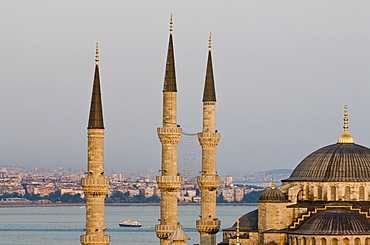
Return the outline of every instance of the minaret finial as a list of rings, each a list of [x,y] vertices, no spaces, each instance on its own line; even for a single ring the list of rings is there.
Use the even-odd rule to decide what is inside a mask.
[[[170,34],[172,34],[173,30],[173,16],[171,12],[170,21]]]
[[[212,46],[212,34],[210,31],[209,36],[209,41],[208,48],[211,52]]]
[[[271,185],[271,189],[276,189],[274,178],[272,178]]]
[[[344,125],[343,127],[344,131],[342,135],[338,138],[338,143],[354,143],[354,142],[353,138],[349,135],[348,130],[348,105],[345,105],[344,108],[344,117],[343,122],[344,120]]]
[[[343,122],[344,120],[344,124],[343,128],[345,132],[348,132],[348,105],[345,105],[344,108],[344,117]]]
[[[97,41],[96,46],[96,55],[95,62],[96,60],[96,65],[98,65],[99,61],[99,46]]]

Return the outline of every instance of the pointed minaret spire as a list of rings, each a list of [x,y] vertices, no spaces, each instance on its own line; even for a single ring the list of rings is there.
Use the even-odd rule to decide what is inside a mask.
[[[99,53],[98,49],[99,47],[97,42],[96,47],[96,56],[95,60],[96,64],[95,69],[94,81],[92,93],[90,112],[88,127],[88,129],[104,129],[103,115],[102,104],[101,93],[100,88],[100,84],[99,65],[98,67],[99,59]]]
[[[208,50],[209,48],[208,55],[208,60],[207,64],[206,79],[204,88],[203,101],[203,102],[208,101],[216,101],[216,96],[215,89],[213,72],[212,61],[212,56],[211,52],[212,44],[211,46],[212,37],[210,32],[209,37],[209,41]]]
[[[181,227],[178,222],[178,204],[177,193],[181,186],[182,178],[178,172],[177,159],[177,146],[181,137],[182,130],[177,123],[177,94],[173,46],[172,33],[172,15],[171,13],[170,26],[170,33],[166,67],[165,74],[163,92],[163,126],[157,129],[158,136],[162,145],[162,161],[161,176],[156,176],[157,183],[161,193],[160,224],[156,226],[156,234],[160,241],[160,245],[169,245],[172,241],[167,239],[179,226]]]
[[[348,132],[348,105],[345,105],[344,108],[344,117],[343,122],[344,120],[344,125],[343,127],[344,131],[342,135],[338,138],[338,143],[354,143],[354,141],[353,139]]]
[[[172,18],[173,20],[173,16],[171,13],[170,22],[170,32],[168,49],[166,67],[164,85],[163,92],[169,91],[176,92],[177,92],[176,80],[175,67],[174,55],[173,40],[172,36],[173,28],[173,23]]]
[[[218,189],[220,182],[220,176],[217,175],[216,166],[216,148],[220,139],[220,134],[216,129],[216,99],[211,56],[211,36],[210,34],[208,46],[208,60],[206,72],[206,79],[204,87],[203,104],[203,131],[198,134],[198,139],[202,148],[202,175],[197,177],[197,181],[201,192],[201,201],[200,220],[195,221],[197,229],[200,234],[200,245],[216,245],[216,235],[220,228],[221,222],[216,216],[216,190]]]
[[[95,72],[93,84],[91,103],[87,133],[88,143],[87,172],[85,172],[86,176],[82,178],[81,182],[86,200],[86,226],[85,230],[86,234],[80,236],[81,245],[109,245],[110,241],[110,236],[105,234],[105,198],[108,193],[109,179],[104,177],[104,130],[103,117],[100,86],[99,69],[98,65],[99,59],[98,44],[96,44],[95,68]]]

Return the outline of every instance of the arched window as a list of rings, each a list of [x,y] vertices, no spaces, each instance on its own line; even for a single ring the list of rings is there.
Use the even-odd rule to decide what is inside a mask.
[[[332,245],[338,245],[338,239],[337,238],[333,238],[332,241]]]
[[[349,186],[346,186],[345,189],[345,195],[344,196],[345,200],[349,201],[351,199],[350,192],[351,190]]]
[[[349,245],[349,239],[348,238],[344,238],[343,243],[345,245]]]
[[[300,192],[299,190],[298,197],[298,201],[303,201],[304,200],[303,197],[303,190],[301,190]]]
[[[306,238],[304,236],[301,240],[301,244],[304,245],[306,245]]]
[[[294,240],[294,245],[299,245],[298,240],[298,238],[296,236]]]
[[[310,200],[310,187],[308,186],[306,186],[306,200]]]
[[[335,186],[331,186],[330,191],[331,189],[331,200],[336,200],[336,187]]]
[[[288,239],[288,243],[289,245],[293,245],[292,242],[292,236],[289,236]]]
[[[322,186],[318,186],[317,190],[318,192],[318,196],[317,196],[319,200],[322,200]]]
[[[326,245],[326,239],[325,238],[321,238],[320,241],[321,241],[321,245]]]
[[[365,188],[362,186],[360,186],[359,189],[359,201],[364,201],[365,197]]]
[[[365,241],[365,245],[370,245],[370,238],[366,238]]]
[[[355,245],[361,245],[361,243],[360,238],[356,238],[355,241]]]
[[[312,237],[310,240],[310,245],[316,245],[316,241],[315,238]]]

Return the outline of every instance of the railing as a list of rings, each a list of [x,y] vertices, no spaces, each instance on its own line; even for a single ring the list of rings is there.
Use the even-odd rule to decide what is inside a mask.
[[[86,244],[94,242],[92,243],[96,244],[106,244],[106,245],[110,243],[110,236],[106,235],[102,236],[90,235],[82,235],[81,234],[80,239],[81,244]]]

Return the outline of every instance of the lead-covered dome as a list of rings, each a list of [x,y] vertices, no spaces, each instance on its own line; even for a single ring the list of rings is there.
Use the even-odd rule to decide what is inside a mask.
[[[289,202],[288,199],[287,195],[278,189],[277,190],[274,186],[273,188],[265,190],[261,195],[259,201],[260,202]]]
[[[295,169],[289,178],[283,182],[294,181],[370,181],[370,149],[366,147],[352,143],[339,143],[331,145],[319,149],[307,156]]]
[[[258,209],[256,209],[246,214],[239,218],[240,224],[240,230],[243,231],[258,231]],[[234,231],[236,230],[237,222],[235,222],[233,226],[229,228],[222,230],[225,231]]]
[[[300,226],[296,231],[290,232],[294,234],[313,235],[357,235],[370,234],[370,223],[365,216],[355,212],[349,210],[344,208],[334,208],[316,214],[311,217]]]

